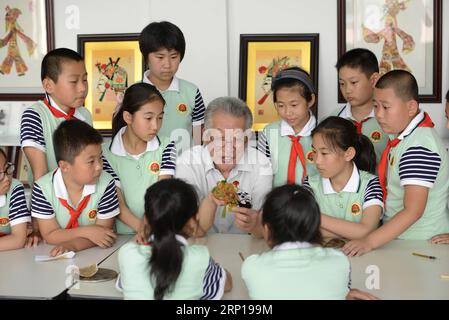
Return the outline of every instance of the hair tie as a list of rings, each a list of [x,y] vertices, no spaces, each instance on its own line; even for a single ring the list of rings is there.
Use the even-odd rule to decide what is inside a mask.
[[[279,71],[273,79],[271,86],[272,91],[273,90],[276,83],[281,80],[284,79],[294,79],[298,80],[304,84],[312,93],[316,93],[315,92],[314,86],[312,80],[309,75],[305,72],[300,70],[292,69],[289,69],[285,70],[279,70]]]

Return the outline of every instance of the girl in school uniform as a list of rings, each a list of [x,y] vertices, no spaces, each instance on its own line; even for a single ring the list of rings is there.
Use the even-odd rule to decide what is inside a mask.
[[[311,191],[303,186],[293,185],[286,185],[273,189],[267,196],[263,206],[262,215],[263,232],[264,238],[271,250],[265,253],[249,256],[243,263],[241,272],[251,299],[344,299],[349,292],[348,283],[349,285],[350,264],[348,259],[341,251],[331,248],[324,248],[320,246],[321,241],[320,226],[320,209]]]
[[[121,208],[120,221],[116,221],[116,229],[118,234],[129,234],[140,230],[144,213],[143,201],[146,189],[151,185],[159,180],[172,177],[175,173],[176,151],[175,145],[166,137],[159,136],[158,133],[161,127],[163,118],[165,101],[157,89],[152,85],[145,83],[136,83],[126,90],[122,104],[113,119],[113,136],[111,144],[103,144],[103,154],[106,160],[104,166],[105,170],[113,175],[117,175],[119,179],[118,186],[121,190],[129,211]]]
[[[125,299],[220,299],[225,291],[231,290],[232,280],[229,273],[217,264],[212,259],[206,246],[200,245],[188,245],[187,238],[195,236],[198,226],[198,199],[194,187],[179,179],[169,179],[160,181],[149,187],[145,195],[145,222],[149,224],[152,231],[151,234],[147,234],[148,243],[141,245],[134,242],[128,242],[119,251],[118,258],[120,273],[119,285],[122,289]]]
[[[313,83],[308,73],[297,67],[293,67],[278,71],[272,81],[272,89],[275,108],[281,120],[267,125],[261,133],[258,140],[258,149],[266,155],[272,162],[274,174],[273,184],[275,187],[288,183],[295,183],[301,185],[306,175],[314,173],[313,156],[311,145],[311,133],[316,125],[316,120],[310,109],[315,104],[315,91]]]
[[[26,203],[24,188],[20,181],[12,178],[15,166],[7,162],[7,157],[4,151],[0,148],[0,251],[18,249],[24,247],[27,237],[27,223],[31,223],[31,216]]]
[[[362,238],[378,227],[383,209],[382,191],[378,177],[372,174],[375,170],[376,159],[373,145],[366,136],[357,134],[356,127],[348,120],[333,116],[325,119],[312,131],[312,143],[316,167],[319,174],[306,177],[304,184],[312,189],[319,204],[322,213],[321,222],[321,228],[323,237],[354,239]]]

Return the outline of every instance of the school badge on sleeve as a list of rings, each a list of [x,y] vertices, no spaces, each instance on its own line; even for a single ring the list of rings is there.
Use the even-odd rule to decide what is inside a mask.
[[[188,108],[187,104],[183,103],[179,103],[181,104],[178,104],[177,109],[178,112],[182,114],[186,114],[188,110]]]
[[[0,227],[5,227],[9,225],[9,218],[5,217],[1,218],[0,219]]]
[[[89,221],[93,222],[96,221],[97,214],[97,210],[93,209],[92,209],[88,212],[87,216]]]
[[[371,141],[375,143],[380,141],[382,137],[382,134],[378,131],[373,131],[370,136],[371,137]]]
[[[313,163],[314,161],[314,153],[313,151],[309,151],[306,156],[306,158],[309,163]]]
[[[149,172],[156,175],[159,174],[160,168],[160,166],[158,162],[156,161],[151,162],[148,166],[148,170],[151,171]]]
[[[353,203],[351,207],[351,213],[354,215],[359,215],[361,212],[361,207],[359,203]]]

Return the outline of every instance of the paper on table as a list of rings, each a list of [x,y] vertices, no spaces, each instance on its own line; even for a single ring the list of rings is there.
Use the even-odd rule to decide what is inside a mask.
[[[61,259],[70,259],[74,257],[76,252],[70,251],[54,257],[53,257],[45,255],[37,255],[35,256],[35,260],[36,262],[40,262],[51,261]]]

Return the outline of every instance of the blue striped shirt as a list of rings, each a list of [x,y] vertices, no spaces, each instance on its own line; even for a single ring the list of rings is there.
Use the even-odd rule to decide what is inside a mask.
[[[222,291],[220,286],[221,280],[225,275],[223,269],[210,257],[208,266],[203,280],[203,295],[199,300],[207,300],[220,299],[222,296],[218,296]]]
[[[21,144],[23,147],[24,141],[30,141],[40,146],[45,150],[45,146],[46,146],[44,137],[43,130],[42,122],[40,116],[36,110],[31,107],[23,112],[21,122],[20,134]]]
[[[411,184],[423,185],[431,188],[435,182],[438,174],[441,162],[441,157],[436,153],[422,146],[414,146],[407,149],[405,153],[401,157],[399,164],[399,175],[402,185]]]
[[[9,221],[11,226],[14,226],[16,224],[31,221],[31,215],[28,209],[25,196],[25,191],[23,185],[19,184],[12,190],[11,197],[9,205]]]
[[[204,120],[205,110],[205,105],[201,94],[198,88],[196,93],[195,100],[195,105],[192,111],[192,121],[193,125],[198,125],[202,124]]]

